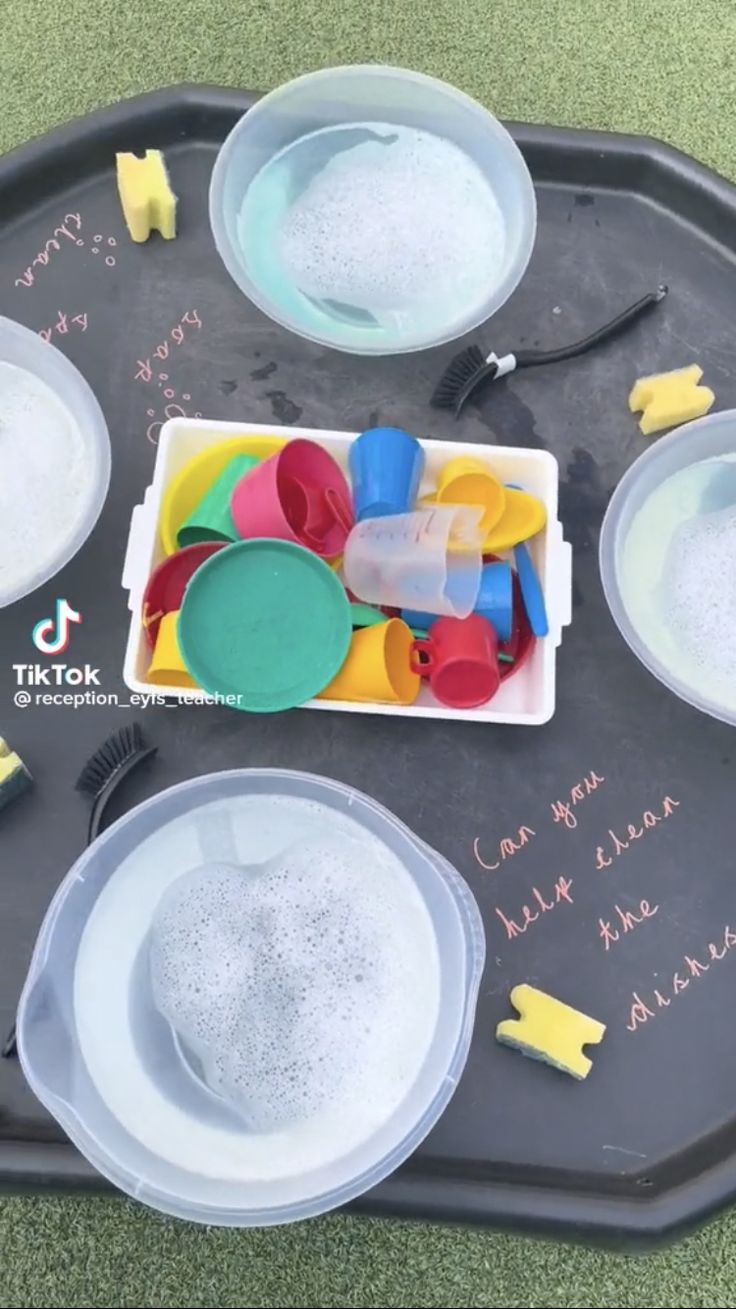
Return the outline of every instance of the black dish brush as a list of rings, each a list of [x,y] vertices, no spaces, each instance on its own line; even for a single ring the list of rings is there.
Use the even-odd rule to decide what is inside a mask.
[[[88,830],[87,845],[91,844],[101,832],[103,814],[108,802],[129,773],[146,759],[157,753],[157,747],[148,745],[138,722],[134,722],[112,734],[88,760],[75,784],[75,789],[88,795],[92,801]]]
[[[500,357],[493,353],[485,357],[478,346],[470,346],[454,357],[437,384],[430,400],[432,407],[453,410],[457,419],[465,404],[483,383],[499,378],[519,369],[559,362],[577,357],[610,340],[638,320],[640,316],[661,302],[669,292],[667,286],[661,285],[656,291],[645,296],[608,323],[587,337],[571,345],[548,351],[526,350]]]

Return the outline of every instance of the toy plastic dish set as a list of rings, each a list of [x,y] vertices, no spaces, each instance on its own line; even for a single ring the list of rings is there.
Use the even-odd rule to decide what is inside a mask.
[[[420,73],[383,66],[351,66],[308,73],[262,97],[234,127],[217,156],[210,187],[210,220],[216,246],[235,283],[262,311],[291,331],[327,346],[359,354],[381,355],[420,350],[461,336],[494,314],[515,290],[529,262],[536,231],[536,197],[526,163],[509,133],[486,109],[456,88]]]
[[[163,791],[125,816],[94,841],[65,877],[42,924],[18,1011],[17,1036],[22,1069],[35,1093],[86,1158],[119,1188],[154,1208],[185,1219],[228,1226],[251,1226],[293,1222],[336,1208],[373,1187],[406,1160],[436,1123],[453,1094],[467,1059],[485,950],[481,916],[470,890],[455,869],[375,801],[333,780],[281,770],[244,770],[204,776]]]
[[[56,574],[77,554],[95,525],[107,496],[111,464],[109,436],[104,416],[91,387],[64,354],[22,325],[0,316],[0,521],[2,525],[2,550],[0,554],[0,609],[35,591]]]
[[[234,709],[268,713],[296,706],[523,724],[544,724],[554,713],[556,648],[571,611],[571,554],[557,517],[558,466],[552,455],[543,451],[418,440],[406,432],[386,427],[357,434],[294,428],[263,430],[253,425],[173,419],[162,428],[152,484],[133,514],[123,580],[132,614],[124,668],[125,683],[135,692],[195,700],[207,696]],[[206,539],[177,548],[194,526]]]

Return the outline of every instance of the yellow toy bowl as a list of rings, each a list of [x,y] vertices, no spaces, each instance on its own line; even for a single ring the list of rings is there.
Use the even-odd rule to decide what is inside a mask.
[[[177,532],[193,511],[233,457],[240,454],[249,454],[264,459],[277,452],[287,443],[284,439],[265,435],[234,437],[216,444],[202,451],[186,463],[173,478],[163,494],[159,524],[159,535],[164,553],[169,556],[177,551]]]

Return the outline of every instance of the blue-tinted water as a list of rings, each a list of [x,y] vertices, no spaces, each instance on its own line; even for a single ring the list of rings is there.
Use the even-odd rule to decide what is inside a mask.
[[[504,269],[504,221],[495,195],[477,165],[455,145],[429,132],[381,123],[357,123],[306,134],[273,157],[256,176],[247,191],[238,221],[238,237],[248,275],[281,312],[311,333],[393,342],[420,333],[432,334],[438,325],[447,332],[486,299]]]

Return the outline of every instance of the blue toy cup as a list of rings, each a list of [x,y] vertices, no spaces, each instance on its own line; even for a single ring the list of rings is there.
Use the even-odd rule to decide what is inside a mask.
[[[416,629],[428,631],[433,623],[437,621],[439,615],[403,608],[401,608],[400,615],[403,621],[412,629]]]
[[[500,641],[505,642],[511,639],[513,622],[513,579],[511,563],[506,560],[484,564],[482,569],[480,587],[474,611],[481,614],[489,620],[495,629]]]
[[[352,443],[349,450],[349,463],[356,521],[405,513],[413,509],[424,469],[425,455],[420,443],[401,428],[383,427],[367,430]]]

